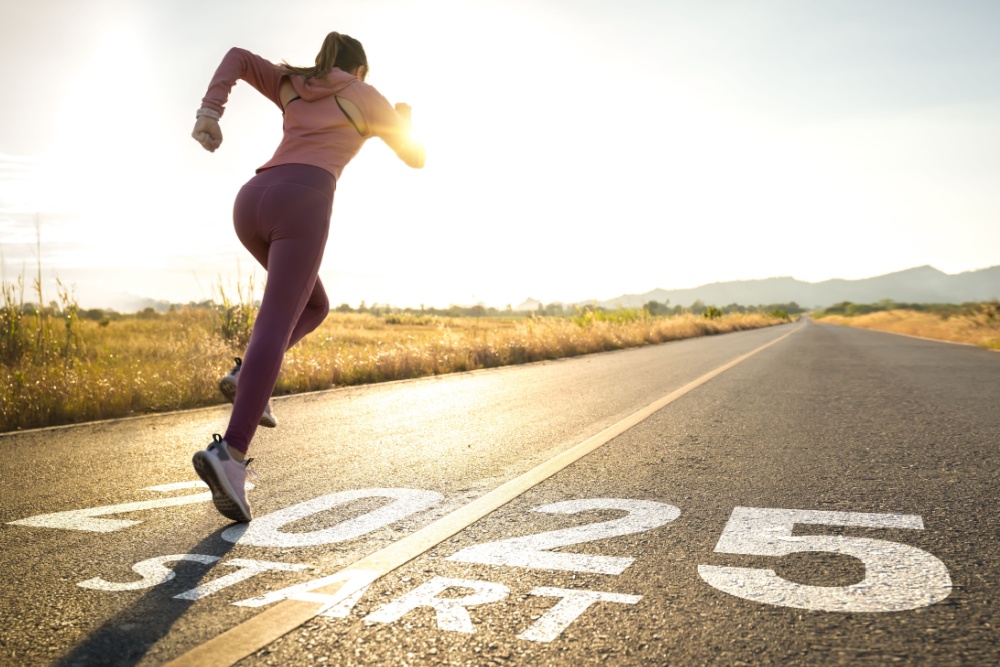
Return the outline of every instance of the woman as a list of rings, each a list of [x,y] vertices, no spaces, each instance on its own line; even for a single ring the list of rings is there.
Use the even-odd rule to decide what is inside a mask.
[[[219,385],[225,395],[235,403],[225,437],[215,434],[208,448],[193,455],[193,467],[210,488],[215,506],[224,517],[244,523],[252,519],[245,493],[247,450],[258,424],[275,425],[268,406],[285,351],[318,326],[329,313],[329,303],[318,274],[328,232],[336,182],[344,168],[369,137],[380,137],[409,167],[422,168],[425,157],[424,148],[410,137],[410,106],[403,104],[392,105],[365,81],[369,66],[361,42],[335,32],[328,34],[312,68],[276,65],[243,49],[231,48],[219,66],[198,111],[192,136],[210,153],[221,146],[222,136],[219,121],[236,80],[245,80],[282,110],[284,135],[274,155],[238,193],[234,207],[234,225],[238,238],[267,272],[266,286],[250,341],[243,358]]]

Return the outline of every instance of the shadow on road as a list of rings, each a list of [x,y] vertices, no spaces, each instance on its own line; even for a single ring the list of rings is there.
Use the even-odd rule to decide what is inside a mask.
[[[179,591],[176,586],[152,586],[145,595],[109,619],[86,639],[55,664],[59,667],[110,666],[129,666],[137,664],[157,642],[168,634],[175,623],[192,605],[193,601],[173,598]],[[180,560],[169,565],[176,574],[175,581],[193,588],[206,578],[220,561],[210,564]],[[222,534],[231,524],[217,530],[190,549],[188,553],[220,557],[224,556],[236,545],[220,538]]]

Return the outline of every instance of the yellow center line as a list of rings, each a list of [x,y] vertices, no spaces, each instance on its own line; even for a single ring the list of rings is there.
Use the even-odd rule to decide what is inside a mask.
[[[357,591],[357,586],[347,585],[351,573],[356,573],[368,581],[384,576],[431,549],[641,422],[684,395],[756,354],[786,338],[800,329],[801,325],[779,337],[718,367],[541,464],[404,538],[377,551],[338,572],[345,579],[309,592],[313,594],[336,596],[337,601]],[[325,602],[288,599],[281,602],[167,663],[167,667],[228,667],[260,650],[313,618],[330,605],[331,598]]]

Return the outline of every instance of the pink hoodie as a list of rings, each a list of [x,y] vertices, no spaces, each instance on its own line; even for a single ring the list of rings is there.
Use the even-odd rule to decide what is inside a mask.
[[[283,79],[289,78],[300,98],[289,103],[284,111],[284,136],[273,157],[256,172],[278,165],[291,163],[312,165],[328,170],[338,181],[344,167],[359,151],[364,142],[373,135],[379,137],[409,166],[419,168],[424,165],[424,148],[410,138],[409,122],[397,114],[391,104],[374,88],[351,74],[335,68],[324,78],[305,79],[301,76],[283,73],[272,63],[243,49],[232,48],[224,57],[215,74],[202,101],[202,106],[215,110],[222,115],[231,90],[239,79],[246,81],[280,108],[279,90]],[[347,99],[359,108],[367,125],[368,134],[362,136],[336,102],[337,97]]]

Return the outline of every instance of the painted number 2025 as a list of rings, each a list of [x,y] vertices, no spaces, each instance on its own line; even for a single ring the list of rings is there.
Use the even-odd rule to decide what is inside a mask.
[[[864,580],[848,586],[810,586],[787,580],[771,569],[698,565],[699,576],[710,586],[739,598],[777,606],[837,612],[895,612],[928,606],[946,598],[952,589],[948,570],[938,558],[916,547],[887,540],[837,535],[794,535],[795,526],[802,525],[922,530],[922,517],[911,515],[738,507],[733,511],[714,550],[718,553],[777,557],[807,551],[850,555],[865,564]],[[555,551],[562,548],[644,532],[670,524],[682,514],[676,506],[654,501],[604,498],[570,500],[536,507],[533,512],[567,515],[593,510],[610,510],[625,513],[618,518],[469,546],[448,557],[450,561],[498,566],[619,575],[634,563],[635,558]],[[327,494],[283,509],[222,533],[224,539],[248,546],[278,548],[321,546],[360,537],[420,512],[444,499],[438,492],[393,488],[373,488]],[[104,532],[126,529],[140,521],[100,518],[109,515],[207,501],[210,494],[201,493],[35,516],[11,523],[16,525]],[[148,587],[170,580],[175,574],[164,564],[178,561],[217,562],[218,557],[190,554],[147,559],[133,568],[143,578],[137,582],[117,583],[95,578],[79,585],[100,590],[125,590]],[[195,600],[264,572],[302,570],[304,565],[234,558],[221,564],[239,569],[176,597]],[[388,504],[324,529],[295,533],[281,531],[284,526],[320,512],[365,498],[386,498]],[[371,615],[370,621],[386,620],[410,605],[429,600],[447,606],[445,598],[435,598],[441,586],[453,581],[439,577]],[[563,596],[563,604],[582,608],[598,600],[634,604],[641,597],[592,591],[587,600],[560,589],[539,589],[531,594]],[[329,576],[235,604],[257,606],[304,594],[329,582]],[[161,493],[204,487],[197,481],[146,488]],[[466,603],[504,595],[499,584],[492,585],[468,598]],[[331,615],[344,616],[370,582],[361,582],[355,595]],[[471,588],[477,582],[463,581]]]

